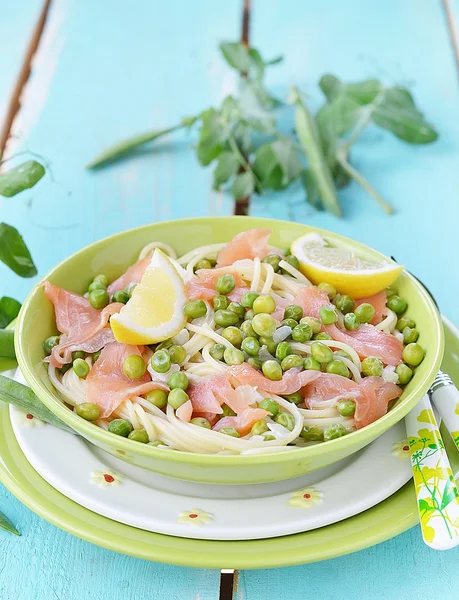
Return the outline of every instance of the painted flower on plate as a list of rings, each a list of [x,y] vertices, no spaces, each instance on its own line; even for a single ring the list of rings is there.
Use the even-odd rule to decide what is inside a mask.
[[[180,513],[177,522],[184,523],[197,526],[201,526],[213,520],[213,515],[205,511],[198,509],[193,509],[190,511],[184,511]]]
[[[21,412],[19,416],[20,423],[22,426],[31,428],[32,427],[42,426],[46,424],[43,421],[29,413],[25,413]]]
[[[106,488],[112,486],[116,486],[122,483],[123,479],[120,475],[110,470],[104,471],[95,471],[91,473],[91,482],[96,484],[103,488]]]
[[[410,458],[410,452],[409,445],[407,440],[401,440],[401,441],[394,443],[392,449],[392,455],[400,459],[406,459]]]
[[[322,502],[325,494],[321,491],[313,487],[308,487],[301,490],[294,492],[290,499],[288,503],[289,505],[303,508],[307,509],[312,507]]]

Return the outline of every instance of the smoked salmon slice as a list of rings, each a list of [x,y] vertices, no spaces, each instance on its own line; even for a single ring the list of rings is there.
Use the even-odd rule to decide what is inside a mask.
[[[372,305],[375,309],[375,315],[373,319],[370,323],[373,325],[379,324],[383,319],[387,313],[387,309],[386,305],[387,299],[387,295],[385,289],[377,294],[369,297],[361,298],[355,301],[355,307],[356,307],[363,303],[368,303]]]
[[[268,253],[268,240],[271,234],[271,230],[262,228],[257,229],[251,229],[237,234],[219,253],[217,259],[217,266],[221,266],[232,265],[235,261],[243,259],[253,259],[256,257],[262,259],[266,257]]]
[[[234,276],[237,287],[233,290],[233,294],[239,288],[244,288],[246,286],[238,272],[232,267],[221,267],[223,268],[205,269],[201,269],[197,271],[195,277],[186,285],[188,297],[191,299],[197,299],[210,300],[215,296],[219,294],[215,288],[215,284],[220,276],[226,274],[230,274]],[[238,301],[242,295],[239,291],[234,299]],[[228,297],[233,300],[230,293]]]
[[[138,261],[133,265],[127,269],[127,271],[109,285],[107,289],[108,293],[111,295],[118,291],[122,290],[131,283],[138,284],[143,276],[147,267],[151,261],[151,253],[149,255]]]
[[[399,397],[402,393],[402,389],[398,386],[392,383],[386,382],[382,377],[365,377],[359,385],[359,390],[360,394],[356,400],[356,410],[354,418],[358,429],[370,424],[383,416],[387,413],[388,405],[390,401]]]
[[[245,435],[250,432],[251,428],[256,421],[264,419],[270,413],[264,409],[256,408],[246,408],[240,415],[224,417],[215,424],[213,428],[214,431],[219,431],[223,428],[231,427],[237,430],[241,436]]]
[[[253,367],[246,363],[230,367],[228,371],[231,377],[241,384],[246,384],[256,387],[260,390],[277,395],[288,395],[296,392],[319,377],[320,373],[312,370],[302,371],[292,368],[285,372],[281,380],[274,381],[267,378]]]
[[[115,341],[105,346],[101,353],[99,358],[92,367],[86,379],[86,391],[87,401],[96,404],[101,410],[101,418],[109,417],[125,399],[134,396],[143,395],[154,389],[162,389],[168,392],[169,388],[161,382],[151,380],[148,370],[143,377],[135,380],[130,379],[124,375],[122,367],[125,358],[134,354],[142,357],[144,347],[121,344]]]

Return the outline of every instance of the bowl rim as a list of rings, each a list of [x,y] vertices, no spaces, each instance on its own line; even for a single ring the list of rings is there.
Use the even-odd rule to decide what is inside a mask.
[[[383,259],[392,262],[390,258],[367,245],[340,234],[311,225],[283,220],[246,216],[205,216],[170,220],[152,223],[113,234],[86,246],[66,258],[55,266],[33,287],[23,304],[19,313],[15,330],[15,348],[18,364],[26,381],[44,404],[78,433],[79,431],[103,444],[129,453],[176,463],[210,466],[216,467],[275,464],[288,462],[295,457],[312,460],[323,453],[344,450],[349,446],[361,448],[406,416],[427,392],[440,367],[444,350],[444,333],[440,315],[429,293],[411,274],[404,270],[404,275],[409,278],[424,302],[430,307],[430,311],[435,322],[437,344],[430,359],[431,365],[418,389],[382,417],[370,424],[343,437],[320,444],[297,449],[293,452],[276,452],[250,455],[230,455],[191,453],[136,443],[120,436],[116,436],[92,423],[86,421],[68,409],[60,399],[46,388],[26,359],[25,350],[25,324],[30,303],[41,288],[42,281],[47,280],[68,261],[100,245],[104,246],[112,240],[155,227],[176,223],[190,225],[205,222],[224,222],[230,221],[248,224],[245,229],[251,228],[250,223],[256,222],[255,226],[268,227],[296,225],[309,227],[321,234],[348,243],[356,244],[361,248],[377,254]]]

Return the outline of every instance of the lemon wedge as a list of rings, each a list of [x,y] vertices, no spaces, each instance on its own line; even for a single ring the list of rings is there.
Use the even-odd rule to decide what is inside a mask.
[[[343,248],[329,246],[324,238],[319,233],[309,233],[295,240],[291,246],[291,252],[300,260],[300,271],[316,285],[322,282],[327,282],[333,285],[339,293],[352,295],[356,299],[376,294],[392,284],[397,278],[403,269],[403,267],[391,261],[371,262],[358,256],[351,251]]]
[[[140,282],[134,289],[131,297],[119,313],[112,316],[110,320],[110,324],[116,340],[121,343],[137,345],[156,343],[167,339],[177,334],[184,326],[186,318],[184,314],[184,306],[187,300],[184,283],[171,261],[161,250],[156,249],[148,266]]]

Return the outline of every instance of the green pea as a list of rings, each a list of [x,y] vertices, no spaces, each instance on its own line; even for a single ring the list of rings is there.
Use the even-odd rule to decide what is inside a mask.
[[[86,378],[89,373],[90,369],[90,368],[87,362],[81,358],[77,358],[73,363],[73,370],[78,377],[83,379]]]
[[[125,291],[121,290],[116,292],[115,292],[112,297],[112,301],[115,302],[119,302],[125,304],[129,301],[130,297],[129,296]]]
[[[298,392],[287,395],[283,395],[282,397],[288,401],[296,405],[302,404],[303,400],[303,399],[302,395]]]
[[[106,290],[106,286],[104,285],[100,282],[95,281],[90,284],[88,288],[88,292],[90,293],[98,289],[105,290]]]
[[[59,344],[60,340],[60,336],[56,335],[57,336],[52,336],[44,340],[43,344],[42,342],[42,347],[46,355],[50,355],[52,351],[53,348]]]
[[[300,320],[300,324],[304,324],[309,325],[314,335],[318,334],[321,330],[322,326],[322,324],[320,320],[316,318],[308,316],[305,317],[304,317]]]
[[[183,347],[179,345],[173,344],[173,345],[169,347],[168,352],[169,352],[170,360],[172,364],[180,364],[184,362],[186,358],[186,351]]]
[[[338,318],[337,314],[333,307],[329,306],[324,306],[320,308],[319,313],[320,318],[324,325],[330,325],[336,322]]]
[[[421,363],[425,356],[425,352],[423,348],[420,344],[416,343],[411,343],[404,347],[402,356],[405,363],[411,366],[417,366]]]
[[[271,296],[263,295],[256,298],[253,303],[253,309],[256,315],[261,313],[265,313],[269,314],[273,313],[276,309],[276,305],[274,300]]]
[[[258,407],[267,411],[271,414],[272,417],[275,417],[279,412],[279,408],[280,410],[279,404],[274,400],[270,398],[265,398],[260,402],[258,403]]]
[[[322,364],[327,364],[333,360],[333,353],[331,349],[327,346],[319,342],[313,342],[311,346],[311,353],[312,357]]]
[[[234,428],[232,427],[228,427],[220,429],[219,433],[233,437],[238,438],[240,437],[240,436],[239,432]]]
[[[339,423],[335,423],[328,426],[324,431],[324,441],[333,440],[346,435],[347,431],[343,425]]]
[[[229,310],[235,313],[240,318],[238,319],[243,319],[245,315],[246,311],[243,305],[237,302],[231,302],[228,307],[228,311]]]
[[[303,310],[301,306],[295,305],[290,305],[285,308],[284,313],[284,319],[293,319],[299,322],[302,317],[303,319]]]
[[[315,340],[319,340],[317,341],[324,340],[332,340],[331,335],[326,332],[321,332],[312,337]]]
[[[94,277],[93,282],[97,282],[101,284],[105,287],[107,287],[109,283],[108,277],[106,275],[102,274],[99,274]]]
[[[349,417],[354,415],[355,413],[356,405],[355,401],[351,400],[342,400],[337,403],[337,409],[339,414],[344,417]]]
[[[172,348],[173,343],[171,339],[166,339],[168,340],[165,340],[156,346],[156,348],[151,348],[153,349],[157,350],[156,351],[165,349],[166,350],[168,351],[171,346]]]
[[[265,337],[261,336],[259,339],[259,342],[261,346],[265,345],[267,349],[270,354],[275,355],[276,349],[277,349],[277,345],[274,341],[272,337]]]
[[[277,255],[269,255],[264,258],[262,262],[270,264],[273,268],[276,273],[280,271],[279,263],[282,259],[282,257]]]
[[[162,349],[156,351],[151,358],[150,361],[151,366],[155,372],[161,373],[165,373],[169,371],[171,365],[169,353],[166,349]]]
[[[267,424],[264,420],[258,420],[252,425],[251,432],[252,435],[261,435],[266,432],[270,430]]]
[[[321,365],[316,359],[311,356],[310,357],[306,357],[303,362],[303,368],[306,370],[315,370],[320,371],[321,369]]]
[[[233,312],[227,309],[223,309],[215,311],[214,318],[216,324],[221,327],[227,327],[232,325],[236,325],[239,321],[239,317]]]
[[[218,295],[213,298],[213,307],[215,311],[219,310],[223,310],[227,309],[229,305],[229,301],[227,297],[222,295]]]
[[[190,420],[190,423],[199,427],[211,430],[211,425],[209,421],[206,419],[201,417],[197,417]]]
[[[245,316],[244,315],[244,320],[252,320],[255,315],[253,309],[249,309],[248,311],[247,309]]]
[[[133,431],[133,427],[130,421],[125,419],[115,419],[109,423],[108,427],[108,431],[117,435],[127,438],[129,434]]]
[[[215,344],[210,348],[209,352],[210,356],[216,360],[222,361],[224,353],[226,347],[222,344]]]
[[[97,405],[92,403],[84,402],[76,405],[76,411],[77,415],[88,421],[93,421],[97,420],[100,416],[100,409]]]
[[[162,445],[160,446],[167,445],[166,443],[161,440],[157,440],[153,442],[148,442],[148,445],[156,447]]]
[[[274,440],[277,438],[271,434],[264,434],[263,436],[264,440],[262,441],[269,441]]]
[[[122,365],[124,375],[132,380],[142,378],[146,371],[146,365],[144,360],[141,356],[133,354],[134,355],[127,356],[123,362],[123,367]]]
[[[215,285],[215,288],[219,294],[226,295],[233,291],[236,286],[236,282],[234,276],[231,274],[224,274],[219,277]]]
[[[361,362],[362,374],[364,376],[382,376],[384,366],[381,360],[377,358],[373,357],[367,357]]]
[[[218,416],[221,418],[225,417],[226,416],[235,416],[236,414],[227,404],[223,404],[221,407],[223,412]]]
[[[298,258],[292,255],[289,255],[284,258],[285,261],[297,270],[299,270],[300,264]],[[281,269],[281,273],[286,274],[290,274],[286,269],[282,268]]]
[[[284,412],[276,415],[274,419],[275,422],[291,431],[294,429],[295,425],[295,421],[294,417],[290,413]]]
[[[286,341],[282,341],[277,345],[275,354],[277,359],[281,361],[289,355],[291,354],[291,344]]]
[[[267,314],[257,314],[253,317],[252,322],[252,326],[256,334],[260,336],[267,337],[272,337],[276,329],[276,322],[273,317]]]
[[[319,289],[327,294],[330,300],[334,299],[337,293],[336,288],[332,285],[328,283],[324,282],[323,282],[318,285]]]
[[[337,350],[339,351],[335,351],[334,354],[335,357],[340,356],[347,359],[352,361],[352,359],[350,355],[346,352],[342,350]]]
[[[189,385],[189,381],[187,375],[183,372],[178,371],[172,374],[168,380],[168,384],[171,389],[181,389],[186,391]]]
[[[250,356],[257,356],[261,346],[258,340],[258,339],[249,336],[244,339],[241,347],[244,352]]]
[[[387,307],[398,315],[402,314],[407,308],[408,304],[406,300],[397,295],[392,295],[388,300],[386,304]]]
[[[68,363],[70,364],[65,364],[57,370],[61,373],[64,374],[72,367],[72,364]]]
[[[145,394],[145,399],[158,408],[164,408],[167,403],[167,399],[168,395],[166,391],[159,389],[155,389]]]
[[[301,343],[304,343],[308,341],[312,338],[312,329],[308,324],[300,323],[293,329],[291,335],[294,341]]]
[[[326,372],[329,373],[339,375],[345,377],[349,377],[349,370],[347,366],[340,360],[332,360],[327,364],[326,368]]]
[[[396,367],[395,372],[398,375],[399,379],[399,383],[402,385],[406,385],[411,379],[413,375],[413,373],[412,369],[405,364],[401,363],[403,364],[400,364]]]
[[[415,329],[409,327],[405,327],[403,330],[403,340],[405,344],[416,342],[419,336],[419,332]]]
[[[93,363],[95,363],[99,358],[101,354],[102,350],[100,350],[96,352],[93,355]]]
[[[212,267],[212,265],[210,261],[206,259],[200,259],[195,265],[194,269],[196,270],[207,269],[211,269]]]
[[[245,337],[255,337],[256,339],[257,335],[253,329],[251,320],[247,320],[249,321],[245,321],[241,324],[240,328],[242,332]]]
[[[303,426],[300,436],[307,441],[323,441],[324,437],[323,431],[317,426]]]
[[[400,317],[397,322],[396,329],[401,332],[403,332],[404,328],[407,327],[411,328],[415,328],[416,324],[411,318],[405,317]]]
[[[262,368],[263,374],[269,379],[275,381],[282,379],[282,370],[281,366],[277,361],[273,360],[268,360],[263,363]]]
[[[355,301],[351,296],[347,295],[342,295],[335,299],[335,304],[338,310],[340,310],[343,314],[347,314],[353,311],[355,306]]]
[[[129,298],[131,298],[134,291],[137,286],[137,284],[135,283],[129,283],[124,289],[124,291],[128,294]]]
[[[290,318],[286,319],[284,319],[281,323],[282,325],[290,327],[293,330],[298,324],[299,323],[295,320]]]
[[[387,286],[386,291],[387,298],[389,298],[397,294],[397,292],[394,288],[390,287],[388,287]]]
[[[193,300],[186,303],[184,308],[184,312],[186,316],[192,319],[197,319],[195,318],[203,317],[207,312],[207,307],[204,301],[200,300]]]
[[[145,444],[149,442],[149,437],[147,431],[144,429],[136,429],[138,430],[134,430],[128,435],[128,439],[141,443]]]
[[[81,351],[76,351],[72,352],[72,361],[73,361],[79,358],[85,358],[85,352]]]
[[[242,297],[241,302],[244,307],[247,308],[251,309],[255,300],[255,299],[259,297],[259,294],[255,292],[248,292]]]
[[[189,399],[188,395],[183,389],[179,388],[175,388],[170,391],[168,397],[168,403],[176,410],[181,406],[186,403]]]
[[[281,363],[281,367],[284,372],[292,368],[302,368],[303,364],[303,359],[299,356],[294,354],[290,354],[283,359]]]
[[[224,360],[226,364],[230,366],[242,364],[244,361],[244,355],[242,351],[234,348],[226,348],[224,352]]]
[[[345,328],[348,330],[352,331],[357,330],[360,326],[360,322],[358,318],[355,313],[351,312],[347,314],[346,314],[343,319]]]
[[[109,304],[109,296],[108,292],[104,289],[96,289],[89,293],[88,299],[91,306],[96,309],[102,309]]]
[[[354,313],[358,320],[360,324],[368,323],[372,321],[374,317],[376,312],[374,307],[369,303],[363,303],[354,309]],[[348,313],[351,314],[353,313]]]
[[[243,340],[243,335],[240,329],[234,326],[230,326],[223,330],[221,335],[232,344],[237,347],[240,347]]]
[[[255,357],[249,357],[246,362],[252,366],[257,369],[261,369],[262,367],[262,362],[259,358]]]

